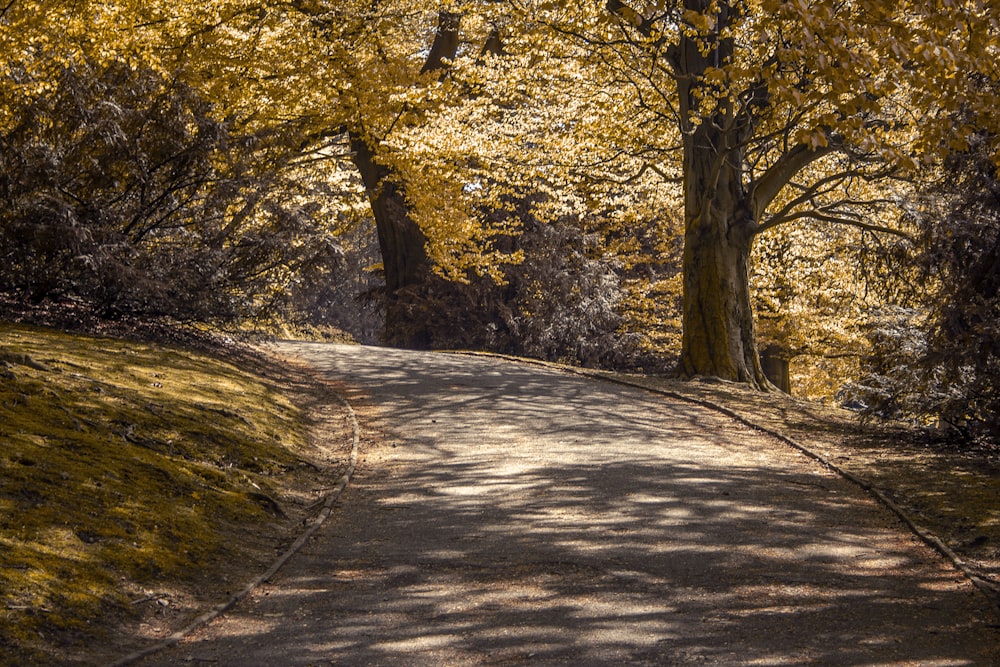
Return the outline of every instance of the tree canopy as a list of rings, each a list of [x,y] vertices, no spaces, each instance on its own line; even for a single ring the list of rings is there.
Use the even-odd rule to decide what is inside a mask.
[[[895,231],[892,180],[939,156],[945,146],[962,146],[974,125],[953,123],[959,108],[983,123],[995,121],[969,86],[976,77],[993,75],[995,43],[982,38],[985,8],[978,4],[797,2],[656,2],[634,7],[613,0],[604,7],[588,4],[538,3],[531,9],[578,48],[588,77],[600,69],[603,90],[615,93],[591,97],[589,113],[601,122],[602,170],[628,156],[678,184],[683,203],[685,235],[682,371],[764,384],[756,349],[747,272],[751,244],[755,236],[794,220],[819,220],[875,231]]]
[[[874,348],[859,324],[888,306],[913,307],[900,282],[933,280],[909,251],[954,215],[927,204],[943,167],[973,151],[986,166],[997,161],[998,8],[993,0],[678,0],[565,3],[542,0],[383,1],[296,0],[278,5],[240,0],[113,2],[8,0],[0,10],[0,137],[4,141],[2,234],[7,265],[0,288],[37,298],[83,292],[105,309],[204,317],[264,311],[303,286],[336,280],[345,237],[369,216],[376,230],[387,340],[405,344],[492,346],[591,363],[676,355],[682,376],[710,375],[770,388],[758,355],[761,347],[787,358],[859,359]],[[935,323],[941,302],[919,304]],[[617,352],[597,355],[584,339]]]

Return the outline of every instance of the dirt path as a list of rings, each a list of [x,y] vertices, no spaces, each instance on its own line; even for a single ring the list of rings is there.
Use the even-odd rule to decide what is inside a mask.
[[[334,516],[296,558],[246,602],[175,648],[146,660],[142,665],[480,665],[484,664],[651,665],[983,665],[1000,664],[996,619],[984,597],[865,494],[789,448],[698,407],[667,401],[644,392],[494,359],[302,343],[281,347],[356,390],[351,401],[372,406],[379,418],[361,427],[384,434],[379,445],[370,445]]]

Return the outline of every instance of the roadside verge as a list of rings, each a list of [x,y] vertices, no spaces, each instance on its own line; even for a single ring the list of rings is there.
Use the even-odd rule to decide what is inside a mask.
[[[111,663],[109,667],[124,667],[176,644],[193,632],[228,611],[275,575],[306,543],[329,518],[338,499],[351,480],[357,467],[360,441],[360,428],[355,411],[343,396],[317,375],[304,368],[299,368],[299,372],[306,373],[319,385],[324,386],[329,399],[344,410],[350,425],[350,449],[347,466],[334,485],[313,507],[321,505],[319,511],[304,523],[304,528],[293,541],[266,570],[252,579],[239,591],[224,601],[213,606],[167,637],[151,645],[133,652]],[[311,429],[313,439],[318,438],[317,434],[322,433],[326,427],[322,409],[313,412],[317,418]],[[332,415],[332,419],[337,419],[338,415]]]

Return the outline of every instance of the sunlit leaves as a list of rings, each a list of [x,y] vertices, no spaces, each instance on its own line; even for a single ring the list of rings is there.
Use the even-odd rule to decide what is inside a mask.
[[[646,263],[643,253],[673,257],[682,222],[683,155],[696,131],[713,138],[710,167],[740,182],[758,231],[809,221],[848,226],[861,236],[893,228],[897,192],[890,178],[916,173],[946,150],[964,150],[979,128],[997,129],[999,100],[987,82],[997,80],[999,8],[995,0],[789,0],[709,0],[564,3],[532,0],[457,3],[409,0],[302,0],[263,4],[246,0],[73,2],[16,0],[0,16],[1,94],[4,100],[40,97],[53,89],[58,73],[74,63],[122,62],[181,81],[212,106],[205,115],[248,136],[294,135],[304,151],[349,133],[369,146],[405,191],[407,212],[422,230],[439,273],[458,280],[476,274],[501,277],[503,265],[521,258],[502,242],[520,231],[515,217],[493,215],[530,200],[530,217],[541,222],[581,224],[581,233],[603,238],[603,252],[627,271]],[[317,218],[355,218],[363,208],[354,190],[337,205],[310,201],[321,181],[342,192],[345,172],[304,162],[291,173],[303,183],[302,201],[284,201],[282,216],[260,209],[246,222],[252,230]],[[444,68],[422,73],[440,11],[461,11],[461,44]],[[677,289],[675,276],[650,275],[648,284],[635,284],[636,303],[654,294],[673,305],[664,285]],[[237,219],[250,194],[241,191],[219,215]],[[485,54],[482,46],[495,30],[503,39],[503,55]],[[17,121],[9,103],[0,104],[0,127],[11,128]],[[797,231],[796,241],[811,247],[821,241]],[[663,235],[654,241],[637,238],[651,228]],[[350,156],[343,154],[327,163],[344,167]],[[777,308],[796,301],[785,294]]]

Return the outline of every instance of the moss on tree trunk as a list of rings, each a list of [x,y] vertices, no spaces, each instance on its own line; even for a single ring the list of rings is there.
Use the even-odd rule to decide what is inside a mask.
[[[762,369],[756,345],[755,329],[749,291],[748,266],[754,224],[747,214],[744,199],[729,191],[724,195],[692,197],[694,206],[689,205],[683,260],[684,287],[683,330],[681,369],[685,376],[706,375],[749,384],[758,388],[768,388],[769,384]],[[698,191],[704,188],[699,181],[691,186]]]

